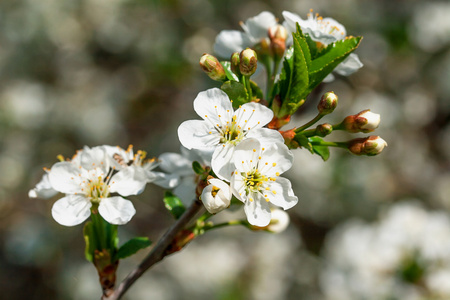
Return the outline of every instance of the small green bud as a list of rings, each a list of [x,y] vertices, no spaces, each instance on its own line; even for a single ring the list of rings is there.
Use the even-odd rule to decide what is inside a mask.
[[[364,138],[360,138],[354,139],[348,142],[348,148],[353,154],[358,155],[362,155],[373,156],[377,155],[382,152],[387,145],[386,141],[381,138],[382,137],[376,136],[371,136]]]
[[[315,134],[319,136],[320,137],[324,137],[328,135],[333,131],[333,127],[331,124],[327,123],[323,124],[321,124],[317,126],[315,130]]]
[[[255,51],[249,48],[247,48],[240,53],[240,66],[239,64],[241,74],[246,76],[250,76],[254,74],[257,68],[257,55]]]
[[[230,67],[233,73],[234,73],[239,76],[240,75],[241,75],[239,68],[240,62],[240,54],[239,52],[235,52],[231,55],[230,62]]]
[[[220,63],[217,58],[209,54],[205,53],[200,59],[200,65],[203,71],[212,79],[218,81],[223,81],[227,79],[225,71]]]
[[[333,92],[326,92],[322,97],[317,107],[318,110],[320,114],[324,115],[332,113],[337,106],[338,102],[338,98],[336,94]]]

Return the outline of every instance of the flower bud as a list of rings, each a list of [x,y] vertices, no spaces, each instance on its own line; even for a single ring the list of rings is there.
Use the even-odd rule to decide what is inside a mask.
[[[230,62],[230,67],[233,73],[234,73],[239,76],[240,75],[241,75],[239,68],[240,62],[240,54],[239,52],[235,52],[231,55]]]
[[[241,74],[246,76],[250,76],[254,74],[257,68],[257,55],[255,51],[249,48],[247,48],[240,53],[240,66],[239,64]]]
[[[226,79],[226,75],[225,71],[223,67],[220,63],[217,58],[209,54],[205,53],[200,59],[200,65],[203,71],[212,79],[218,81],[223,81]]]
[[[332,113],[337,106],[338,102],[338,98],[336,94],[333,92],[327,92],[322,96],[317,108],[320,114],[324,115]]]
[[[380,115],[375,113],[370,112],[370,110],[365,110],[355,115],[347,116],[344,120],[341,125],[346,131],[354,133],[358,132],[362,132],[366,133],[371,132],[376,129],[379,125],[380,121]]]
[[[264,61],[271,58],[272,54],[271,49],[271,43],[269,39],[270,38],[263,38],[256,44],[253,47],[257,54],[258,60],[263,61]]]
[[[315,130],[315,134],[319,136],[320,137],[324,137],[328,135],[333,131],[333,127],[332,125],[328,123],[324,123],[317,126]]]
[[[271,219],[269,225],[268,225],[264,227],[260,227],[252,225],[250,225],[250,229],[257,231],[263,230],[266,231],[273,233],[279,233],[285,230],[288,226],[290,222],[290,220],[289,216],[284,210],[276,208],[272,208],[271,211]]]
[[[386,141],[381,138],[382,137],[376,136],[370,136],[370,137],[354,139],[348,142],[348,148],[353,154],[358,155],[363,155],[372,156],[377,155],[382,152],[382,151],[387,145]]]
[[[288,33],[285,27],[279,24],[278,24],[269,28],[268,33],[270,40],[278,39],[284,41],[287,39]]]
[[[229,206],[231,201],[232,195],[231,189],[229,185],[223,181],[215,178],[207,180],[210,184],[204,188],[201,195],[201,199],[205,207],[210,213],[215,214],[221,211]]]

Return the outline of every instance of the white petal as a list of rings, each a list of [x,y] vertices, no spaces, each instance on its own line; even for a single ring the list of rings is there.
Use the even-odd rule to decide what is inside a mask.
[[[298,198],[294,195],[290,181],[287,179],[282,177],[278,177],[275,181],[270,183],[269,186],[271,190],[266,192],[267,197],[271,203],[277,206],[281,207],[286,210],[294,206],[298,203]]]
[[[182,122],[178,129],[178,134],[181,144],[185,147],[189,149],[195,149],[213,147],[219,144],[221,136],[214,128],[213,126],[205,121],[199,120],[190,120]]]
[[[225,182],[219,179],[217,179],[213,178],[208,180],[209,183],[223,191],[223,195],[228,199],[231,199],[232,195],[231,189],[229,185]]]
[[[155,176],[156,174],[156,179],[153,180],[152,183],[157,185],[166,189],[171,189],[175,187],[179,184],[180,180],[180,176],[177,174],[168,174],[160,172],[154,172]]]
[[[348,57],[335,68],[334,71],[339,74],[345,76],[347,76],[353,73],[362,67],[363,65],[356,54],[352,53],[351,53]]]
[[[328,83],[333,81],[335,80],[335,76],[331,73],[329,74],[325,77],[323,81],[324,83]]]
[[[84,169],[89,170],[96,168],[100,168],[105,171],[110,167],[107,164],[109,161],[106,156],[106,152],[104,147],[100,146],[95,147],[91,148],[85,146],[83,150],[80,154],[80,161],[81,165]]]
[[[326,33],[333,36],[336,40],[340,40],[346,37],[346,30],[344,26],[332,18],[326,17],[328,18],[323,18],[320,22],[323,24],[328,24],[324,27],[326,28],[325,33]]]
[[[258,140],[254,139],[246,139],[240,143],[236,146],[235,153],[233,157],[234,164],[236,169],[240,172],[247,172],[251,170],[257,166],[258,161],[261,151],[261,146]]]
[[[77,167],[70,162],[59,162],[53,165],[49,173],[49,180],[52,187],[56,190],[63,193],[69,194],[73,194],[81,192],[81,187],[84,175],[84,170]]]
[[[246,135],[246,138],[252,138],[256,139],[260,142],[262,147],[266,148],[276,143],[284,143],[284,140],[282,136],[279,131],[267,128],[258,128],[248,132]]]
[[[62,225],[67,226],[74,226],[79,224],[85,221],[90,215],[90,209],[92,205],[90,201],[86,198],[82,196],[73,195],[69,195],[62,198],[55,202],[52,208],[52,215],[56,222]]]
[[[211,165],[213,171],[220,179],[229,180],[232,173],[235,169],[234,163],[232,159],[235,151],[235,146],[232,144],[225,144],[217,146],[217,147],[213,154]]]
[[[255,193],[255,199],[252,201],[247,200],[245,203],[244,210],[246,214],[248,222],[253,225],[261,227],[265,227],[270,223],[271,217],[271,212],[268,203],[262,197],[262,199]]]
[[[196,198],[196,190],[195,177],[193,176],[187,176],[183,178],[182,178],[180,182],[173,191],[174,194],[178,197],[179,197],[182,202],[185,206],[189,206]]]
[[[169,153],[164,153],[159,156],[160,163],[159,167],[164,171],[168,173],[175,173],[181,176],[189,175],[193,175],[194,173],[192,169],[192,161],[181,155],[177,153],[171,153],[167,152]]]
[[[267,176],[272,177],[278,173],[280,174],[288,170],[292,167],[293,161],[293,156],[292,152],[288,149],[286,145],[279,143],[277,143],[270,146],[262,152],[261,157],[259,164],[259,168],[261,173]]]
[[[285,19],[286,29],[290,31],[292,34],[292,32],[296,32],[296,23],[299,23],[300,27],[305,28],[305,27],[309,27],[307,21],[303,20],[299,15],[292,13],[288,11],[283,11],[282,14]]]
[[[40,182],[36,184],[35,188],[30,190],[28,194],[29,198],[36,198],[47,199],[52,197],[58,193],[51,185],[49,178],[47,173],[45,173],[42,178]]]
[[[252,43],[258,43],[260,40],[268,37],[268,29],[273,26],[277,24],[277,21],[275,17],[271,12],[263,11],[258,15],[254,17],[247,19],[245,23],[242,26],[244,30],[248,35],[252,41]]]
[[[180,150],[182,155],[186,158],[192,163],[193,161],[197,161],[201,164],[205,166],[210,166],[213,153],[215,149],[215,146],[214,148],[194,149],[189,150],[186,148],[182,146]]]
[[[243,202],[245,202],[245,197],[244,199],[245,194],[245,190],[246,186],[244,181],[242,177],[238,171],[237,170],[238,174],[234,173],[230,180],[230,184],[233,195],[239,200]]]
[[[245,33],[239,31],[231,30],[223,30],[217,35],[214,46],[214,51],[219,57],[229,59],[234,52],[239,52],[248,47],[251,46],[251,41]]]
[[[237,125],[241,126],[245,130],[249,130],[255,128],[260,128],[264,126],[270,122],[273,118],[273,111],[265,106],[257,103],[251,102],[253,103],[247,103],[243,105],[234,113],[237,117],[236,121]]]
[[[122,225],[128,223],[134,215],[136,211],[131,201],[125,199],[121,197],[115,196],[117,197],[106,198],[102,199],[99,205],[98,210],[101,216],[108,222],[112,224],[118,225]]]
[[[110,181],[110,185],[109,192],[116,192],[123,196],[136,195],[142,193],[148,180],[145,171],[141,167],[132,165],[125,168],[114,174]]]
[[[221,90],[217,88],[213,88],[202,92],[200,92],[194,101],[194,109],[199,116],[205,120],[207,120],[213,126],[217,124],[221,125],[226,124],[227,121],[231,123],[232,116],[234,111],[230,100],[226,93]]]

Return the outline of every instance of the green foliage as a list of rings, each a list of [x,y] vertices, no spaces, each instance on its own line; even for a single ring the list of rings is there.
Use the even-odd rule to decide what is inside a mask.
[[[316,145],[313,144],[312,147],[313,152],[318,155],[321,156],[324,161],[328,160],[328,159],[330,155],[329,147],[328,146]],[[323,140],[319,137],[310,137],[309,140],[311,142],[322,142]]]
[[[296,134],[294,139],[300,146],[305,148],[311,152],[312,154],[313,152],[313,147],[308,138],[305,136],[301,134]]]
[[[90,262],[93,262],[94,254],[94,253],[97,248],[97,244],[94,235],[93,222],[89,221],[85,223],[83,230],[83,234],[86,246],[85,247],[85,255],[86,259]]]
[[[277,115],[279,117],[284,117],[288,115],[292,115],[304,102],[306,98],[311,92],[315,88],[322,82],[325,77],[329,74],[358,47],[362,37],[348,37],[342,40],[334,42],[323,48],[308,35],[303,34],[297,23],[297,32],[293,34],[293,47],[287,50],[285,56],[283,63],[283,67],[280,75],[280,79],[274,88],[272,97],[278,94],[282,102],[282,107]]]
[[[236,81],[226,81],[221,87],[221,88],[228,96],[233,102],[233,106],[235,109],[244,104],[250,101],[248,101],[249,96],[245,87],[243,84]]]
[[[237,75],[232,72],[231,67],[231,63],[228,61],[222,61],[220,62],[224,69],[228,80],[232,81],[236,81],[239,82],[239,79]]]
[[[192,163],[192,167],[195,173],[199,175],[202,175],[205,171],[205,170],[201,165],[199,162],[195,161]]]
[[[127,242],[119,248],[112,261],[116,261],[130,256],[134,254],[138,251],[142,249],[146,248],[151,245],[152,242],[146,237],[135,237]]]
[[[185,209],[185,208],[183,204],[179,198],[169,191],[166,191],[164,195],[164,201],[166,209],[170,211],[173,216],[177,219],[184,213]]]

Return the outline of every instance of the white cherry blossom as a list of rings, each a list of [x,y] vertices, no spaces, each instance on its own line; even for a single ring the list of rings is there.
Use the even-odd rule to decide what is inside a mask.
[[[45,173],[42,178],[40,182],[32,189],[29,191],[28,196],[31,198],[38,198],[47,199],[52,197],[58,193],[51,185],[47,173]]]
[[[219,179],[213,178],[208,180],[209,185],[204,188],[202,192],[201,199],[205,207],[210,213],[214,214],[219,212],[226,208],[230,205],[232,194],[230,186],[225,182]]]
[[[268,30],[273,26],[277,25],[277,21],[275,17],[271,12],[263,11],[258,15],[248,19],[243,23],[240,24],[243,30],[244,31],[228,30],[224,30],[220,32],[215,41],[214,50],[217,55],[223,58],[229,58],[233,52],[239,52],[248,47],[252,47],[260,42],[264,39],[268,39]]]
[[[216,88],[199,93],[194,102],[194,109],[203,120],[191,120],[183,122],[178,129],[178,134],[181,144],[189,149],[214,149],[211,166],[216,175],[221,179],[229,180],[234,169],[232,158],[235,148],[239,143],[248,138],[256,138],[264,145],[268,145],[274,143],[283,143],[284,141],[281,135],[278,131],[262,127],[271,121],[273,117],[273,112],[267,107],[257,103],[247,103],[243,105],[235,111],[226,93]]]
[[[298,202],[298,198],[294,194],[289,180],[279,176],[284,172],[291,168],[293,161],[293,155],[289,149],[282,143],[275,143],[266,148],[262,147],[259,141],[254,139],[249,139],[239,144],[236,150],[234,158],[234,162],[236,169],[233,173],[231,180],[231,186],[233,194],[245,204],[244,209],[249,223],[256,226],[263,227],[269,225],[271,218],[271,213],[269,202],[286,210],[292,207]]]
[[[284,26],[291,32],[296,32],[296,23],[298,23],[304,33],[308,33],[312,40],[322,43],[325,46],[331,43],[344,39],[346,36],[346,30],[344,26],[332,18],[323,18],[317,14],[313,14],[312,10],[308,13],[306,21],[296,14],[286,11],[282,13],[285,19]],[[357,55],[352,52],[348,57],[333,70],[340,75],[347,76],[353,73],[363,66]],[[334,80],[334,76],[330,74],[325,78],[324,82],[329,82]]]

